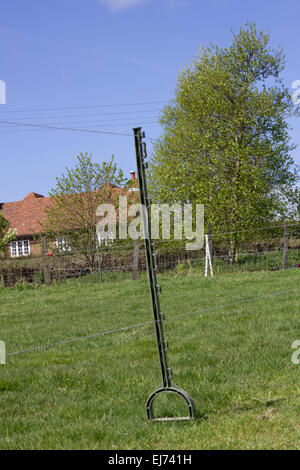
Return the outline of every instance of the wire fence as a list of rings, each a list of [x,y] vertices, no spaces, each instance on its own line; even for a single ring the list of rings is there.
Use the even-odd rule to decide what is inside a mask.
[[[154,320],[145,322],[116,328],[96,333],[78,337],[50,343],[13,352],[6,354],[7,357],[16,356],[22,354],[39,351],[59,346],[99,337],[144,327],[153,325],[158,322]],[[191,312],[187,312],[171,316],[164,321],[173,321],[184,317],[196,315],[228,308],[245,303],[253,302],[275,296],[279,296],[292,293],[300,290],[299,286],[298,288],[293,288],[272,292],[258,296],[238,300],[230,303],[209,307]]]
[[[82,250],[42,237],[38,239],[22,240],[15,242],[20,244],[18,250],[10,248],[5,258],[0,259],[0,287],[12,287],[16,286],[50,284],[71,279],[79,278],[85,282],[101,283],[110,280],[132,279],[137,280],[140,273],[146,271],[146,259],[142,240],[115,240]],[[237,239],[238,232],[209,233],[209,243],[213,269],[214,273],[243,272],[286,269],[300,266],[300,223],[288,223],[283,224],[275,224],[271,226],[255,228],[243,231],[235,248],[232,247],[232,240]],[[156,264],[158,273],[167,272],[177,276],[189,270],[199,274],[204,273],[206,255],[205,246],[197,250],[186,250],[185,240],[159,240],[155,242],[157,255]],[[26,247],[26,254],[22,251]]]

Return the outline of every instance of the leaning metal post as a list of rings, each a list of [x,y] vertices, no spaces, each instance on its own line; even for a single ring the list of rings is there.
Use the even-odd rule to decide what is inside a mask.
[[[140,127],[133,129],[134,133],[137,169],[140,193],[141,210],[144,230],[144,239],[149,281],[152,305],[159,357],[162,379],[162,383],[149,397],[146,404],[146,410],[148,419],[161,421],[168,420],[185,420],[195,418],[195,409],[193,401],[189,395],[184,391],[171,382],[172,371],[168,366],[167,355],[168,343],[164,337],[164,330],[163,326],[164,316],[160,308],[159,296],[161,293],[161,288],[157,281],[156,270],[157,272],[157,257],[151,235],[151,226],[150,215],[151,199],[148,195],[146,181],[146,172],[147,164],[144,159],[147,157],[146,148],[146,144],[142,140],[145,136]],[[153,402],[156,396],[163,392],[169,392],[174,393],[184,398],[188,406],[189,415],[182,417],[175,417],[155,418],[153,410]]]

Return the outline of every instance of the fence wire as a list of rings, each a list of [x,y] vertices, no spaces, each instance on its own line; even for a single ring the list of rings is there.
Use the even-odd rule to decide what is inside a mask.
[[[122,332],[147,326],[155,325],[156,321],[155,320],[122,327],[104,331],[88,335],[42,345],[6,354],[7,357],[15,356],[26,353],[39,351],[57,346],[68,344],[103,336]],[[300,291],[300,287],[296,288],[291,288],[262,295],[243,299],[233,302],[212,307],[209,307],[191,312],[182,313],[177,315],[172,315],[164,320],[168,322],[181,318],[209,312],[228,308],[233,306],[255,301],[279,295],[287,294],[293,292]]]
[[[6,258],[0,258],[0,287],[11,287],[22,285],[33,285],[50,284],[69,279],[81,279],[85,282],[96,282],[126,278],[138,279],[138,274],[146,271],[146,260],[143,245],[143,241],[119,240],[83,251],[73,249],[69,250],[67,245],[58,248],[53,240],[46,240],[43,247],[41,239],[28,240],[28,253],[18,256],[12,256],[13,251],[8,251]],[[211,253],[213,268],[215,273],[281,269],[300,265],[300,223],[290,223],[286,233],[282,225],[273,225],[268,228],[264,227],[244,231],[236,249],[234,253],[231,245],[232,239],[239,232],[231,232],[210,234]],[[159,240],[155,242],[157,255],[157,272],[172,272],[176,275],[185,269],[195,268],[199,273],[203,273],[206,255],[204,247],[198,250],[186,250],[184,240]]]

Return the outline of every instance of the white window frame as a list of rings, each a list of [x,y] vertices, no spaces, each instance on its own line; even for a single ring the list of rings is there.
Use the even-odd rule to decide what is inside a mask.
[[[62,236],[56,238],[56,246],[59,252],[61,253],[66,252],[70,252],[71,250],[71,246],[69,241],[67,238],[67,237]]]
[[[15,257],[28,256],[30,255],[30,241],[28,240],[15,240],[17,241],[12,241],[10,245],[11,253],[11,257]]]

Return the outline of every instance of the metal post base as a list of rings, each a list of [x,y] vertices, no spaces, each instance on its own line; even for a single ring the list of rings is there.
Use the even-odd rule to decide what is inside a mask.
[[[148,419],[154,421],[176,421],[189,420],[195,418],[195,407],[192,398],[182,389],[181,389],[174,384],[170,385],[172,386],[166,387],[161,386],[157,388],[149,397],[146,404],[146,411]],[[174,393],[180,396],[184,399],[188,406],[188,410],[189,414],[188,416],[178,417],[154,417],[153,408],[153,402],[157,395],[164,392]]]

